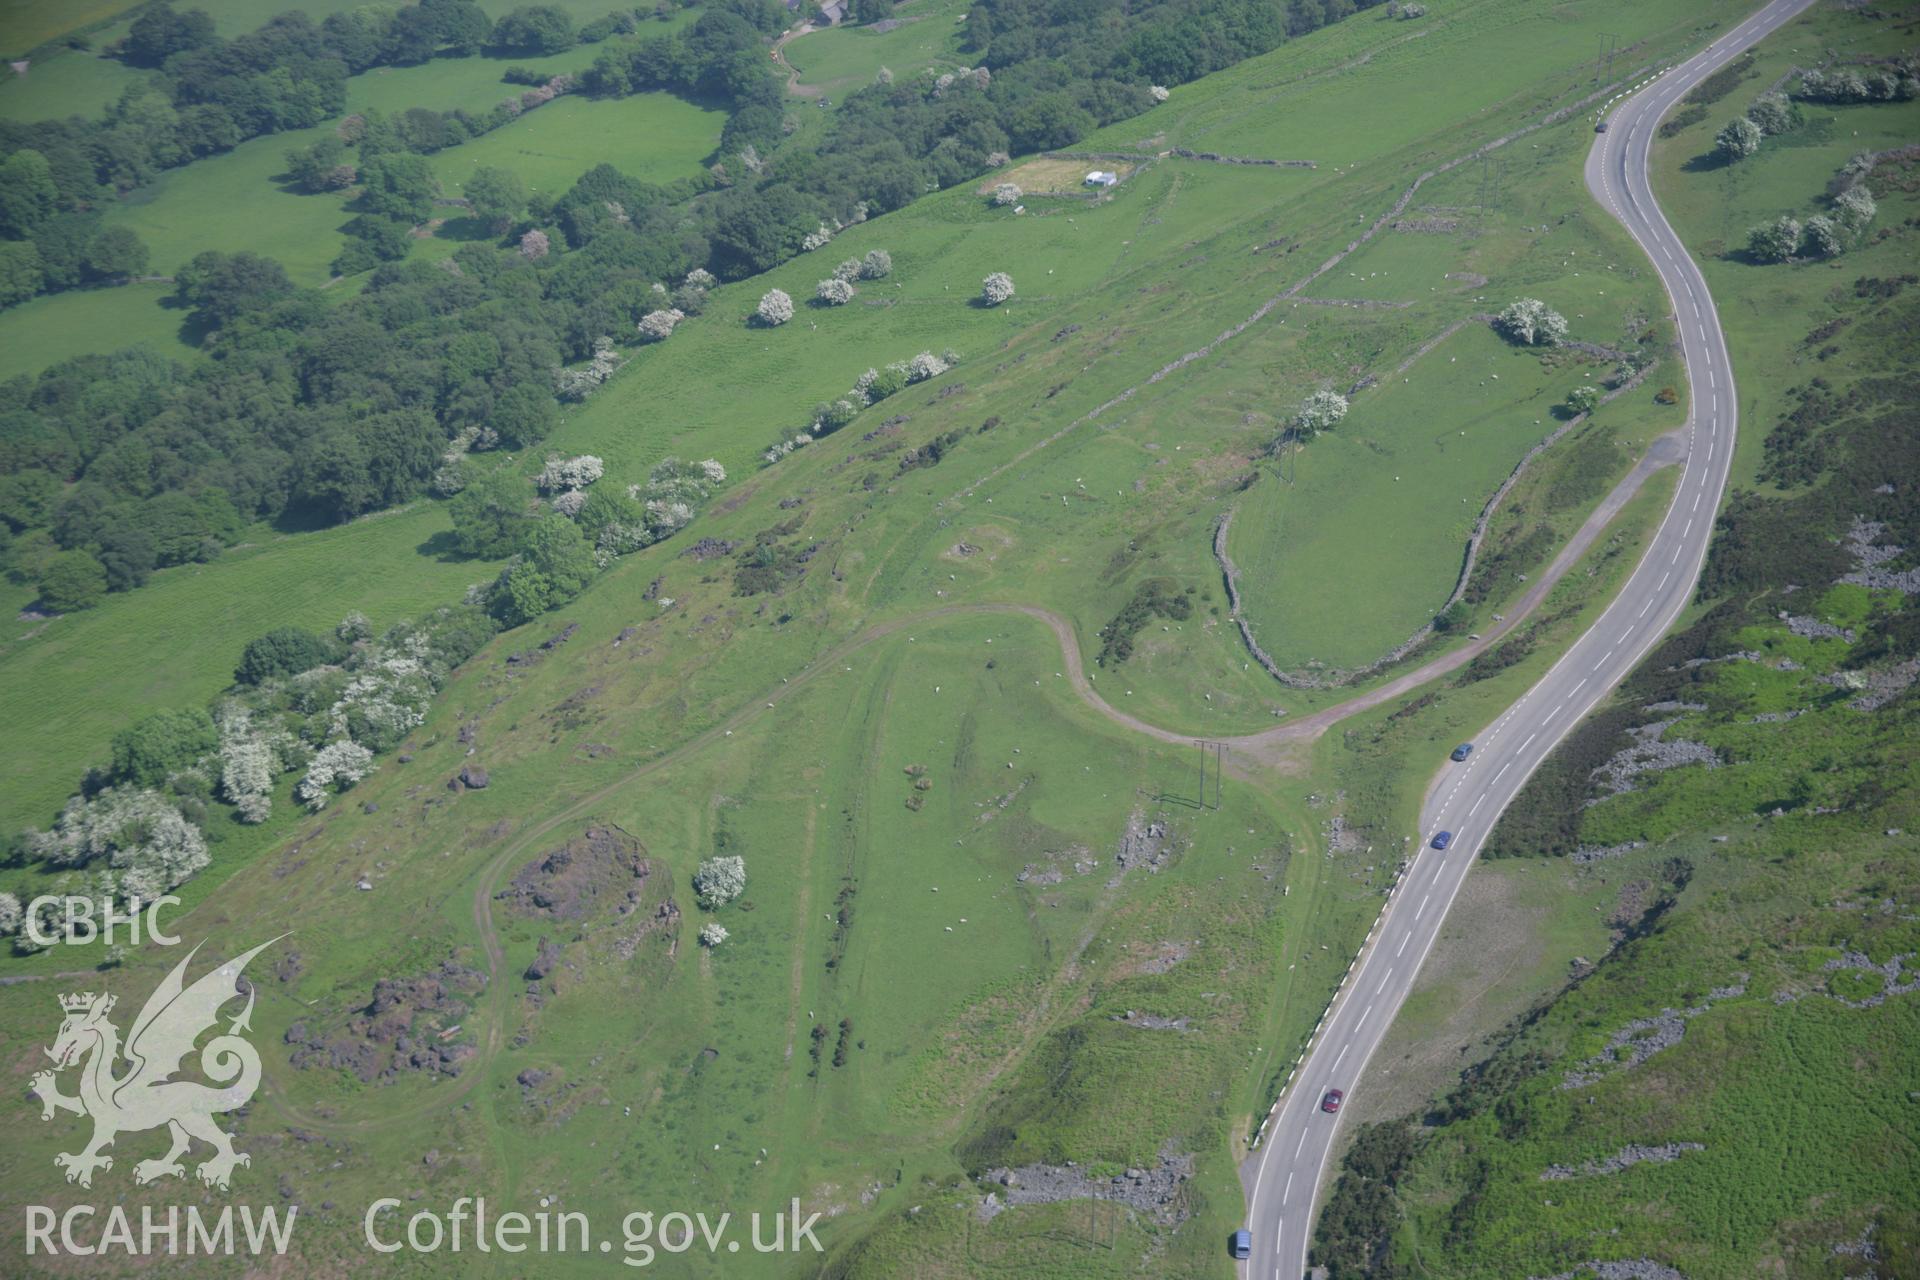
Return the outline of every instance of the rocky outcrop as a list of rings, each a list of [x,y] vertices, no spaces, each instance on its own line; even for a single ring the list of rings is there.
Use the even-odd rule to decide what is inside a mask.
[[[1164,1154],[1153,1168],[1133,1168],[1109,1177],[1094,1176],[1077,1164],[1053,1165],[1040,1164],[988,1170],[985,1178],[998,1187],[991,1195],[1011,1206],[1057,1203],[1070,1200],[1093,1199],[1117,1202],[1155,1221],[1172,1226],[1189,1216],[1183,1191],[1193,1174],[1193,1157]]]

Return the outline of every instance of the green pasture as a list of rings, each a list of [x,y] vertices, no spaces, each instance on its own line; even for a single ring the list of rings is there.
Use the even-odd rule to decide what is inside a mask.
[[[4,52],[13,56],[21,55],[61,36],[107,22],[132,7],[128,0],[9,0],[0,32],[4,32]]]
[[[925,72],[951,69],[968,64],[959,47],[967,6],[958,0],[910,0],[895,7],[894,19],[901,25],[877,34],[870,26],[842,26],[819,29],[789,41],[781,50],[787,62],[800,74],[798,82],[812,96],[841,97],[872,82],[883,66],[892,72],[898,84]]]
[[[45,296],[0,311],[0,378],[35,374],[53,363],[81,354],[141,346],[175,359],[190,360],[198,353],[182,336],[185,313],[162,305],[173,291],[166,283],[141,283],[120,287],[80,290]]]
[[[133,229],[149,247],[153,272],[169,275],[201,252],[212,249],[230,252],[243,249],[277,259],[298,284],[318,286],[329,278],[328,265],[345,244],[340,229],[351,217],[335,195],[304,195],[274,179],[284,173],[284,153],[328,135],[330,126],[253,139],[228,152],[167,172],[104,211],[105,224]]]
[[[605,101],[570,95],[541,107],[508,126],[433,155],[430,161],[448,196],[462,194],[465,179],[481,166],[502,167],[516,173],[533,193],[562,194],[593,165],[605,163],[636,179],[663,184],[695,173],[718,145],[726,113],[663,92]]]
[[[330,278],[329,265],[346,243],[341,229],[353,216],[336,195],[300,193],[282,182],[285,153],[325,136],[331,126],[253,139],[228,152],[167,173],[107,211],[108,224],[131,227],[150,245],[155,271],[172,271],[206,248],[245,249],[279,259],[298,283],[320,285]],[[717,141],[720,115],[661,94],[605,102],[566,97],[480,138],[434,155],[434,165],[452,195],[460,178],[477,164],[499,164],[513,169],[536,189],[563,189],[601,157],[639,176],[665,181],[692,171]],[[355,78],[348,108],[361,109],[364,95],[403,104],[406,86],[392,84],[414,70],[435,73],[438,64]],[[600,146],[608,135],[627,139],[627,145],[610,155]],[[431,77],[426,85],[466,94],[446,77]],[[486,94],[488,101],[506,96],[507,85]],[[410,105],[440,106],[438,100],[413,99]],[[369,80],[379,80],[378,94],[362,88]]]
[[[1746,15],[1749,7],[1728,2],[1678,9],[1655,0],[1631,0],[1602,9],[1589,6],[1524,7],[1498,0],[1446,0],[1417,21],[1394,20],[1381,6],[1319,34],[1298,57],[1255,59],[1176,91],[1169,103],[1146,116],[1114,125],[1097,137],[1106,142],[1150,137],[1160,145],[1274,159],[1316,161],[1324,172],[1389,155],[1401,140],[1441,118],[1475,131],[1497,117],[1534,116],[1598,90],[1596,52],[1599,33],[1629,30],[1650,46],[1640,60],[1652,62],[1657,44],[1702,43]],[[1410,111],[1403,95],[1380,86],[1421,84],[1420,108]],[[1408,182],[1426,165],[1408,171]]]
[[[146,73],[88,51],[55,49],[35,57],[26,75],[10,73],[0,80],[0,119],[35,121],[75,116],[96,117],[119,99],[120,95]]]
[[[1245,496],[1230,532],[1229,551],[1242,573],[1246,613],[1261,643],[1284,667],[1362,667],[1409,637],[1444,605],[1456,581],[1466,540],[1483,504],[1521,456],[1557,426],[1553,410],[1567,379],[1541,368],[1537,355],[1516,350],[1481,326],[1472,326],[1436,348],[1401,381],[1362,396],[1339,428],[1279,458]]]

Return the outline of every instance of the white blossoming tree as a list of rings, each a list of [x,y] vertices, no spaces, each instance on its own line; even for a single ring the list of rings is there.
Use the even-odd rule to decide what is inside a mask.
[[[544,232],[536,228],[525,232],[519,241],[519,249],[522,255],[531,260],[539,260],[545,258],[550,253],[550,239]]]
[[[1021,200],[1023,193],[1021,188],[1017,184],[1010,182],[1004,182],[996,185],[993,191],[992,200],[994,205],[1003,207],[1017,204]]]
[[[1877,214],[1877,204],[1871,191],[1863,185],[1856,184],[1848,188],[1835,198],[1834,207],[1839,221],[1850,233],[1859,234]]]
[[[702,926],[697,935],[700,944],[711,949],[719,946],[728,940],[730,935],[728,930],[722,925],[717,922],[708,922]]]
[[[1320,432],[1336,425],[1347,415],[1349,404],[1345,397],[1334,391],[1323,389],[1310,394],[1302,403],[1294,418],[1295,434],[1302,439],[1311,439]]]
[[[984,278],[982,285],[981,299],[986,306],[993,307],[1001,305],[1015,296],[1015,285],[1010,275],[1004,272],[993,272]]]
[[[221,769],[220,786],[225,797],[236,806],[243,821],[252,822],[263,821],[271,812],[270,791],[281,764],[271,744],[252,731],[249,717],[244,712],[223,722],[220,749]]]
[[[107,788],[91,798],[72,796],[49,832],[28,831],[24,840],[29,853],[57,867],[105,866],[114,872],[116,891],[150,900],[190,878],[211,863],[204,836],[167,798],[155,791],[130,788]]]
[[[1814,215],[1808,219],[1804,226],[1798,252],[1800,256],[1810,258],[1833,257],[1843,252],[1844,240],[1841,229],[1834,219],[1824,215]]]
[[[921,352],[907,362],[907,374],[909,382],[918,382],[935,378],[948,371],[949,367],[948,362],[930,352]]]
[[[868,252],[860,261],[859,278],[871,280],[884,278],[890,275],[893,269],[893,264],[890,253],[886,249],[876,248]]]
[[[364,778],[374,768],[372,751],[348,739],[330,743],[319,751],[310,762],[305,776],[296,788],[296,797],[316,812],[325,806],[334,790],[345,790]]]
[[[1784,215],[1770,223],[1761,224],[1750,229],[1748,241],[1748,254],[1759,262],[1782,262],[1790,259],[1802,241],[1803,228],[1799,220],[1788,215]]]
[[[560,398],[571,401],[584,400],[616,371],[621,363],[617,350],[609,337],[602,336],[594,341],[594,354],[588,367],[583,369],[562,368],[555,371],[555,391]]]
[[[679,322],[685,318],[685,312],[675,308],[650,311],[637,323],[637,330],[642,339],[651,342],[663,341],[671,335]]]
[[[647,502],[645,508],[648,521],[659,538],[665,538],[693,521],[695,513],[691,505],[685,502],[667,499],[652,499]]]
[[[1523,345],[1556,346],[1566,338],[1568,331],[1566,319],[1538,299],[1522,298],[1511,303],[1500,312],[1495,320],[1495,326],[1504,336]]]
[[[1156,104],[1166,102],[1170,97],[1170,92],[1166,87],[1159,85],[1151,85],[1148,90],[1149,96]]]
[[[602,477],[604,470],[604,461],[596,455],[584,455],[568,458],[555,454],[548,457],[542,470],[536,478],[536,484],[544,493],[586,488]]]
[[[862,264],[860,258],[850,258],[843,261],[836,266],[832,274],[835,279],[850,283],[860,278]]]
[[[1717,155],[1730,162],[1737,161],[1753,155],[1760,149],[1764,131],[1751,119],[1743,116],[1736,118],[1723,127],[1715,136],[1715,150]]]
[[[771,327],[777,327],[790,321],[795,313],[794,304],[790,295],[780,289],[771,289],[764,294],[760,300],[755,314],[760,322]]]
[[[841,306],[850,302],[856,294],[856,289],[848,280],[833,276],[818,282],[815,299],[828,306]]]
[[[22,906],[17,896],[9,892],[0,892],[0,936],[9,936],[17,933],[20,928],[23,918]]]
[[[693,876],[693,887],[701,905],[710,909],[716,908],[739,897],[746,885],[746,872],[744,859],[738,856],[720,856],[702,860]]]

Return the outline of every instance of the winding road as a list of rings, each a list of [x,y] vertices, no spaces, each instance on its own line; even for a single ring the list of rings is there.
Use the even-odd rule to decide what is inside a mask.
[[[1684,63],[1657,76],[1613,108],[1588,157],[1584,176],[1590,192],[1628,231],[1653,263],[1669,295],[1691,391],[1682,472],[1673,505],[1617,599],[1546,675],[1480,735],[1469,759],[1443,769],[1426,795],[1419,846],[1265,1124],[1259,1145],[1243,1166],[1254,1252],[1240,1273],[1258,1280],[1291,1280],[1304,1274],[1317,1197],[1341,1117],[1321,1109],[1330,1088],[1352,1092],[1410,990],[1477,853],[1496,820],[1548,753],[1649,651],[1686,607],[1701,569],[1732,456],[1738,414],[1732,368],[1714,304],[1703,277],[1653,198],[1647,166],[1656,125],[1701,80],[1810,5],[1813,0],[1774,0]],[[1431,838],[1440,830],[1454,833],[1446,851],[1431,848]]]

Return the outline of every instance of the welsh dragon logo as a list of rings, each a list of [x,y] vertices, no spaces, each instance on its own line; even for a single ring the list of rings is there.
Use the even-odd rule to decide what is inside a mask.
[[[249,985],[245,1009],[200,1049],[199,1067],[213,1085],[173,1079],[203,1031],[218,1024],[221,1007],[242,995],[238,980],[249,961],[277,938],[229,960],[186,987],[183,977],[198,945],[157,986],[133,1022],[123,1050],[118,1029],[109,1019],[116,997],[85,992],[59,997],[65,1016],[54,1044],[44,1051],[55,1065],[32,1076],[31,1091],[41,1099],[43,1120],[51,1120],[58,1110],[91,1117],[95,1126],[91,1141],[80,1152],[55,1155],[69,1182],[90,1188],[95,1169],[112,1169],[112,1157],[102,1153],[120,1134],[167,1126],[172,1144],[164,1156],[134,1165],[135,1182],[145,1185],[164,1176],[185,1176],[181,1158],[196,1138],[214,1147],[214,1155],[195,1169],[200,1182],[225,1190],[234,1167],[251,1163],[213,1117],[245,1105],[260,1084],[261,1064],[257,1050],[239,1034],[248,1029],[255,998]],[[78,1096],[60,1093],[56,1073],[79,1067]]]

